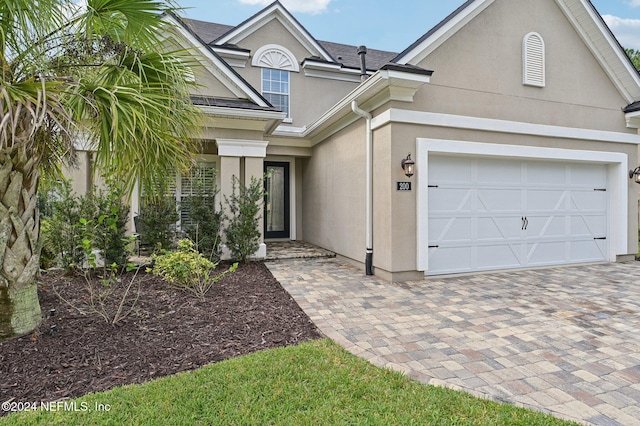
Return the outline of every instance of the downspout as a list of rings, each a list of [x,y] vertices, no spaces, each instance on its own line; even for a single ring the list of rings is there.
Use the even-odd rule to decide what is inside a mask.
[[[373,174],[373,148],[372,144],[373,140],[372,123],[372,115],[358,107],[357,101],[353,100],[351,104],[352,111],[356,114],[365,119],[366,123],[366,248],[365,267],[366,275],[373,275],[372,259],[373,255],[373,184],[372,180]]]

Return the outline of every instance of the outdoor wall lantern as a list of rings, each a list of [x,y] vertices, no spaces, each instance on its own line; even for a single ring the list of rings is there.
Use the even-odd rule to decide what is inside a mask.
[[[640,184],[640,167],[636,167],[634,170],[630,170],[629,173],[629,177],[633,179],[635,183]]]
[[[406,158],[401,161],[401,165],[404,172],[407,177],[410,177],[414,175],[415,169],[415,163],[411,158],[411,154],[409,153]],[[640,170],[638,173],[640,174]]]

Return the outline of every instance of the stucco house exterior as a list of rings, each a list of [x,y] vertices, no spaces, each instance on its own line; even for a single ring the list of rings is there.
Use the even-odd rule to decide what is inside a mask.
[[[200,85],[192,99],[208,116],[201,135],[205,147],[199,159],[203,170],[210,170],[222,195],[230,192],[233,174],[246,180],[270,170],[263,222],[263,243],[257,257],[263,257],[274,239],[302,240],[330,250],[362,267],[363,271],[396,281],[432,275],[553,265],[627,260],[637,252],[638,187],[628,173],[639,165],[640,76],[589,0],[469,0],[404,51],[390,52],[362,48],[316,40],[278,0],[236,27],[166,16],[180,26],[175,42],[191,50],[198,63],[193,76]],[[176,197],[187,197],[188,176],[176,177]],[[400,164],[409,154],[416,165],[410,178]],[[82,191],[84,169],[75,170],[77,190]],[[135,195],[131,211],[139,209]]]

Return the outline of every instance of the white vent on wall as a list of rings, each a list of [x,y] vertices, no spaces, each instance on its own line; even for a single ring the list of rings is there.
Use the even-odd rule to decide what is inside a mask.
[[[268,68],[288,71],[299,72],[299,66],[292,52],[282,46],[270,44],[271,45],[266,45],[257,50],[254,55],[252,61],[252,65],[258,67]]]
[[[545,46],[544,41],[539,33],[531,32],[524,37],[523,42],[523,84],[526,85],[538,87],[545,87]]]

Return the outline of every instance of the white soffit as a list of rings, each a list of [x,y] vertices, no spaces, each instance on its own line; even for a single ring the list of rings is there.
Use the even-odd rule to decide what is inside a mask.
[[[620,92],[630,104],[640,99],[640,74],[635,70],[617,41],[588,0],[556,0],[558,5],[572,24],[583,40]]]

